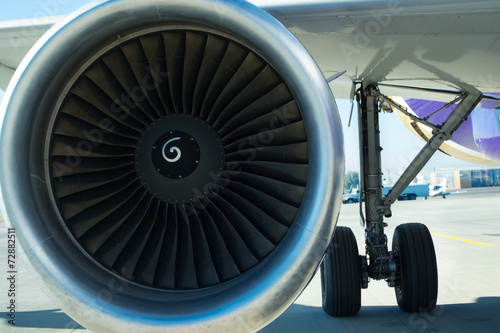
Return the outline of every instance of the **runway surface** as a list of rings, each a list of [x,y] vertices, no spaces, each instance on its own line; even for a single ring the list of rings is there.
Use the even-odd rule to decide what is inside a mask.
[[[500,286],[497,281],[500,275],[500,188],[478,188],[480,189],[451,190],[452,194],[445,199],[439,197],[426,200],[419,198],[415,201],[397,202],[393,207],[393,217],[388,220],[387,234],[391,243],[393,230],[399,224],[409,222],[426,223],[432,233],[437,255],[439,274],[439,292],[438,305],[432,313],[410,314],[399,311],[393,289],[388,287],[384,281],[371,281],[368,289],[362,291],[362,307],[358,316],[347,318],[332,318],[325,314],[321,307],[321,285],[318,273],[303,293],[287,311],[260,332],[383,332],[387,333],[434,332],[500,332]],[[26,268],[27,264],[18,249],[15,286],[16,298],[16,317],[15,326],[8,323],[9,289],[7,231],[4,223],[0,220],[0,270],[3,274],[0,280],[0,332],[88,332],[65,314],[43,293],[36,275]],[[358,204],[343,205],[338,225],[350,226],[358,239],[360,253],[364,253],[363,230],[359,223]]]

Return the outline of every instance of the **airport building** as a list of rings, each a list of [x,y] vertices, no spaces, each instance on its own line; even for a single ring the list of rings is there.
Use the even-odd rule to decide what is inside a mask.
[[[428,184],[433,186],[441,183],[446,177],[447,181],[447,187],[451,189],[459,189],[468,188],[500,186],[500,168],[475,169],[463,170],[458,170],[450,168],[443,168],[441,169],[436,169],[433,171],[423,171],[415,178],[412,184]],[[393,185],[395,181],[400,175],[399,173],[392,175],[389,169],[387,170],[383,184],[385,186]]]
[[[431,172],[430,177],[430,181],[431,185],[439,184],[441,180],[446,176],[448,180],[447,185],[450,188],[454,188],[459,189],[464,188],[485,187],[500,186],[500,167],[495,169],[486,169],[464,170],[447,170]]]

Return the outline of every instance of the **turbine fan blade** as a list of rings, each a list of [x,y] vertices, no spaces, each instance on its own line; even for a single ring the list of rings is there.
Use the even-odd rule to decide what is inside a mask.
[[[181,290],[207,287],[230,280],[249,270],[267,257],[284,237],[294,220],[305,192],[308,174],[308,146],[304,123],[294,98],[281,78],[266,61],[256,53],[239,43],[211,33],[181,29],[148,34],[131,39],[111,49],[93,62],[71,88],[55,120],[48,157],[52,166],[52,188],[57,205],[69,231],[86,252],[108,270],[128,280],[155,288]],[[140,154],[141,145],[148,133],[156,133],[153,141],[169,131],[169,124],[184,132],[198,132],[189,125],[193,120],[211,130],[221,148],[221,156],[205,151],[205,142],[198,142],[200,154],[194,171],[222,158],[222,170],[208,169],[216,175],[211,186],[195,180],[199,176],[187,174],[171,181],[172,187],[181,186],[184,181],[204,191],[192,192],[192,198],[182,196],[165,198],[150,187],[151,183],[141,177],[141,167],[152,153]],[[173,177],[153,171],[159,181]],[[192,133],[193,138],[202,134]],[[189,154],[177,148],[181,154]]]

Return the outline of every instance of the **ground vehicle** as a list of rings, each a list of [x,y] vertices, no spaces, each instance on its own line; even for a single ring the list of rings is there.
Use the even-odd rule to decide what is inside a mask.
[[[350,193],[347,194],[343,194],[343,203],[352,203],[359,202],[359,189],[353,189]]]
[[[426,184],[415,184],[413,185],[409,185],[398,198],[398,200],[416,200],[417,197],[423,197],[427,198],[429,195],[429,186]],[[359,202],[359,189],[354,189],[349,193],[343,195],[343,203],[352,203]],[[386,196],[392,188],[392,186],[387,186],[383,188],[383,196]]]
[[[415,184],[413,185],[409,185],[398,198],[398,200],[416,200],[417,197],[423,197],[427,198],[429,195],[429,186],[426,184]],[[386,196],[392,188],[392,186],[385,186],[383,189],[383,196]]]

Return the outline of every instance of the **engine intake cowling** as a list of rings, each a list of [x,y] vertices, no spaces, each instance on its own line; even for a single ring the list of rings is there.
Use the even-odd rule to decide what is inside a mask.
[[[85,327],[95,331],[176,331],[180,330],[251,331],[266,325],[290,305],[312,277],[321,260],[333,232],[339,208],[343,173],[343,153],[340,121],[332,95],[319,69],[301,44],[277,21],[251,4],[238,1],[123,1],[105,2],[84,8],[50,30],[23,61],[6,94],[1,135],[3,211],[9,224],[15,226],[28,257],[46,284],[47,291],[62,309]]]

